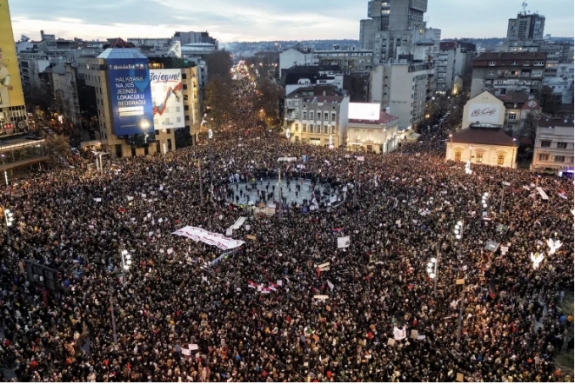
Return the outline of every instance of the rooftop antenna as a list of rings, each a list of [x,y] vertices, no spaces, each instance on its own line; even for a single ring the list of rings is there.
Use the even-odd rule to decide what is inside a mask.
[[[528,4],[525,2],[522,3],[523,15],[524,15],[528,14],[526,13],[526,9]]]

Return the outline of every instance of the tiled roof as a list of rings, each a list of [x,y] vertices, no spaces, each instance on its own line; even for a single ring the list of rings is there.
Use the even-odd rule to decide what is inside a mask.
[[[512,103],[524,103],[528,101],[529,100],[529,96],[526,92],[518,91],[513,91],[506,94],[497,96],[499,99],[505,102]]]
[[[454,143],[477,144],[504,146],[516,146],[516,142],[500,128],[479,128],[469,127],[471,128],[464,129],[454,134],[451,140]]]

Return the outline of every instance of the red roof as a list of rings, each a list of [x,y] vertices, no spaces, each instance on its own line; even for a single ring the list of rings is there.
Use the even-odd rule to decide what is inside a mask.
[[[367,120],[351,119],[348,121],[353,123],[353,122],[357,123],[368,124],[380,125],[381,124],[388,124],[393,121],[398,119],[398,117],[392,115],[385,112],[386,111],[381,111],[380,114],[379,120],[375,121],[376,120]]]

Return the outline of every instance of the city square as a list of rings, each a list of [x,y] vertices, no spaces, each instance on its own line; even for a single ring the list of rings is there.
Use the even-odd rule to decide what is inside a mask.
[[[205,32],[176,32],[173,38],[114,38],[105,42],[57,39],[42,30],[40,43],[24,37],[13,45],[7,0],[0,0],[0,32],[10,28],[8,40],[0,33],[0,259],[0,382],[573,382],[574,199],[572,89],[559,92],[559,73],[573,71],[573,41],[543,39],[544,15],[522,11],[512,20],[498,52],[464,39],[440,39],[441,30],[427,27],[424,17],[429,2],[369,1],[358,44],[314,49],[299,43],[290,45],[278,41],[251,56],[219,49],[218,41]],[[529,82],[496,80],[513,76],[530,78]],[[418,29],[402,47],[405,29]],[[518,36],[529,22],[529,39]],[[45,75],[33,72],[46,60]]]

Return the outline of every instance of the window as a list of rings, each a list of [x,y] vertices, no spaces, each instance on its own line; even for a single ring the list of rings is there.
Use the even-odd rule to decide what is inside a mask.
[[[483,159],[483,153],[477,153],[476,156],[476,163],[477,163],[481,164]]]
[[[565,162],[565,156],[554,156],[554,161],[557,162],[561,163]]]
[[[543,61],[534,61],[533,64],[535,66],[544,66],[544,65]]]
[[[547,140],[542,140],[541,143],[541,147],[550,147],[551,145],[551,141]]]
[[[307,132],[307,124],[302,124],[302,132],[305,133]]]
[[[517,66],[518,64],[518,62],[516,61],[514,61],[510,64],[513,66]]]
[[[503,154],[499,154],[498,157],[497,164],[500,165],[504,165],[504,163],[505,155]]]
[[[299,124],[296,123],[294,126],[294,130],[295,132],[299,132]]]
[[[530,62],[529,61],[525,61],[524,63],[523,61],[523,66],[530,66]]]
[[[557,148],[560,149],[567,149],[567,143],[565,142],[558,142],[557,144]]]
[[[549,155],[547,154],[540,154],[539,156],[539,160],[542,161],[548,161],[549,159]]]
[[[457,152],[455,152],[455,161],[459,162],[460,160],[461,162],[461,152],[459,151]]]
[[[328,126],[327,124],[323,126],[323,132],[324,134],[328,134]]]
[[[326,122],[329,118],[329,114],[330,113],[326,112],[324,114],[324,120],[326,120]]]
[[[509,113],[508,115],[508,119],[511,120],[516,120],[517,118],[517,114],[515,113]]]
[[[309,114],[309,118],[310,120],[314,120],[314,111],[310,111]]]
[[[494,76],[496,74],[494,70],[489,70],[488,72],[488,76]]]
[[[304,120],[307,120],[307,112],[305,111],[303,111],[302,115]]]
[[[331,121],[335,121],[336,119],[336,113],[334,112],[332,112]]]
[[[488,65],[490,66],[494,66],[497,64],[493,61],[490,61]]]

